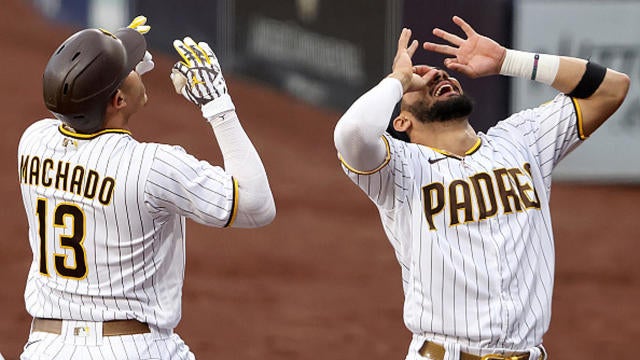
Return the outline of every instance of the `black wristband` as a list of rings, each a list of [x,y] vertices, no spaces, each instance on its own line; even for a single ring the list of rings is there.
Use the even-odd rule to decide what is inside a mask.
[[[599,87],[603,81],[606,74],[607,68],[595,63],[589,61],[586,65],[586,69],[580,81],[571,93],[567,94],[568,96],[576,98],[582,98],[582,99],[590,97]]]

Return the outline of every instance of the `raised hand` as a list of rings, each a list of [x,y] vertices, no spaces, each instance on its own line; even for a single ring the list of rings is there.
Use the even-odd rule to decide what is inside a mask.
[[[203,108],[203,114],[207,117],[215,115],[235,109],[228,92],[226,84],[217,58],[207,43],[203,42],[197,43],[189,37],[185,37],[183,41],[175,40],[173,44],[178,54],[182,57],[183,61],[177,62],[173,67],[171,76],[176,92],[180,93],[188,100],[201,107],[207,105],[209,110],[206,114]]]
[[[414,91],[424,87],[428,83],[421,76],[430,68],[426,66],[413,66],[412,59],[411,59],[419,45],[418,40],[413,40],[410,45],[409,43],[412,33],[410,29],[404,28],[402,29],[398,42],[398,48],[393,61],[392,69],[393,73],[389,76],[396,78],[402,82],[404,92]]]
[[[145,34],[149,32],[151,28],[149,25],[146,25],[147,18],[142,15],[138,15],[140,16],[135,17],[132,21],[127,27],[135,30],[144,35]]]
[[[448,42],[451,45],[438,44],[430,42],[425,42],[422,47],[426,50],[452,56],[444,60],[444,64],[447,68],[461,73],[472,78],[498,74],[506,53],[506,49],[495,41],[485,36],[478,34],[471,26],[458,16],[453,16],[453,22],[461,28],[465,34],[467,38],[463,39],[456,35],[437,28],[432,31],[434,35]]]
[[[149,32],[152,27],[146,24],[147,20],[145,16],[140,15],[135,17],[132,21],[127,27],[137,31],[138,32],[143,35]],[[142,60],[135,68],[135,70],[140,76],[150,71],[154,68],[155,64],[149,51],[146,51]]]

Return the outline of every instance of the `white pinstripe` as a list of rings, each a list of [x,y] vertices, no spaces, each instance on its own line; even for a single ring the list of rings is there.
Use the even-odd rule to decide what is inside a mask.
[[[115,319],[137,319],[159,329],[172,329],[179,323],[185,256],[185,217],[210,226],[222,227],[231,222],[236,200],[234,179],[222,169],[198,160],[179,147],[150,143],[139,143],[124,131],[113,131],[90,137],[76,136],[60,128],[60,121],[47,119],[35,123],[24,132],[18,148],[18,171],[23,200],[29,224],[29,239],[34,256],[29,273],[25,293],[26,309],[34,317],[102,322]],[[99,351],[90,351],[77,343],[74,347],[63,345],[59,338],[32,333],[29,341],[38,341],[25,347],[24,359],[39,358],[35,354],[50,353],[53,358],[68,358],[76,350],[75,358],[108,359],[106,349],[110,348],[114,359],[154,356],[160,358],[187,359],[193,356],[176,334],[159,340],[156,335],[106,337]],[[88,193],[96,175],[103,186],[109,183],[108,178],[114,179],[112,196]],[[40,244],[45,241],[46,276],[42,274]],[[63,169],[69,163],[68,180],[64,182]],[[63,218],[63,224],[53,226],[56,216]],[[154,347],[162,342],[169,348],[160,350]],[[83,254],[86,255],[86,271],[82,272]],[[80,243],[80,237],[64,240],[80,233],[85,236]]]
[[[458,344],[462,351],[484,354],[501,351],[530,349],[542,343],[542,337],[549,327],[554,268],[554,250],[549,203],[552,170],[559,161],[580,143],[575,107],[570,98],[560,94],[553,101],[538,108],[520,112],[499,123],[484,134],[480,133],[481,145],[462,159],[444,155],[436,149],[397,140],[385,133],[390,159],[387,165],[372,174],[360,173],[343,163],[343,170],[368,195],[378,208],[384,230],[395,251],[401,270],[405,296],[404,315],[405,324],[416,335],[406,359],[420,358],[417,351],[425,338],[445,345]],[[489,215],[491,193],[495,198],[495,213],[482,220],[480,202],[484,203]],[[431,214],[436,204],[444,204],[441,211]],[[458,203],[459,210],[451,210]]]

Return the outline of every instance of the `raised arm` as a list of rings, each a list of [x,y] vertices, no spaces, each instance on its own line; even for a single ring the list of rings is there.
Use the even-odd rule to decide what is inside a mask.
[[[616,111],[626,96],[631,81],[627,75],[578,58],[531,53],[507,49],[488,37],[479,34],[467,23],[459,17],[455,16],[452,21],[461,28],[465,35],[466,39],[437,28],[432,31],[434,35],[448,42],[450,44],[439,44],[428,42],[423,43],[424,49],[452,56],[443,62],[447,68],[474,78],[498,74],[510,76],[516,76],[538,81],[551,86],[559,91],[577,99],[582,113],[584,135],[588,136]]]
[[[211,124],[223,156],[225,172],[233,176],[238,185],[238,199],[237,216],[231,226],[249,228],[266,225],[274,219],[276,211],[274,201],[263,164],[254,146],[242,127],[235,111],[235,107],[228,92],[218,59],[207,43],[203,42],[196,43],[189,36],[182,40],[174,40],[174,46],[183,59],[174,65],[171,76],[175,89],[187,99],[200,107],[203,116]]]
[[[413,40],[410,45],[411,31],[408,29],[403,29],[398,40],[398,47],[393,66],[393,71],[377,85],[354,102],[337,123],[334,132],[334,142],[343,162],[355,170],[365,172],[374,170],[383,164],[388,154],[385,143],[381,138],[387,127],[394,107],[406,92],[416,90],[426,85],[426,81],[418,75],[426,71],[424,66],[414,67],[411,58],[419,45],[417,41]]]

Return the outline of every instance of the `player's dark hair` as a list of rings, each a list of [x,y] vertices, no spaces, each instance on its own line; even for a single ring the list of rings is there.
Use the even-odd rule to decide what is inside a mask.
[[[401,132],[394,129],[393,123],[394,119],[398,117],[400,113],[401,107],[401,102],[398,102],[395,106],[393,111],[386,131],[394,138],[402,141],[409,142],[411,141],[406,133],[407,132]]]

